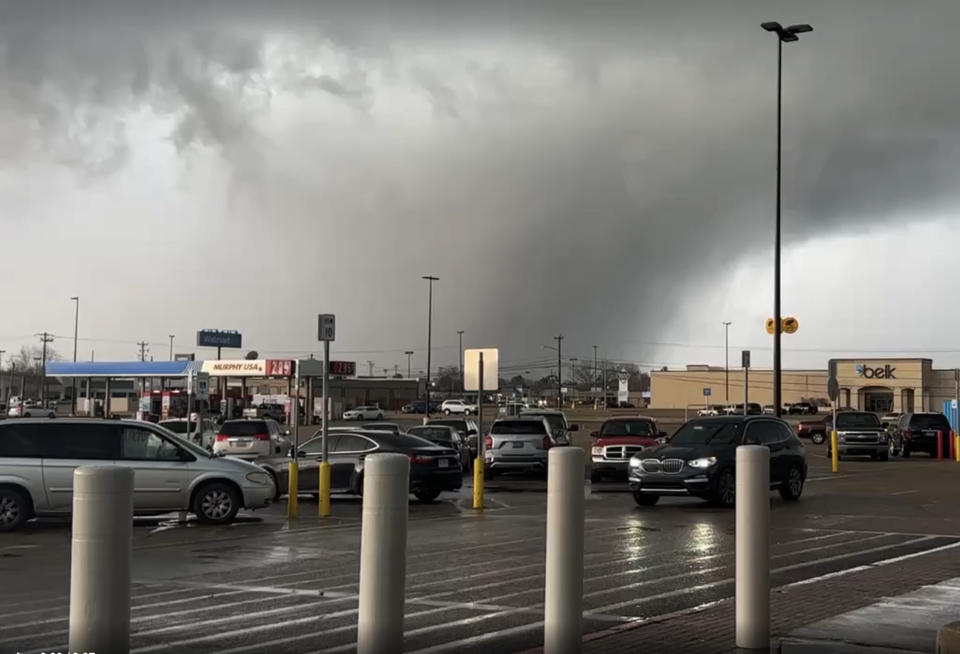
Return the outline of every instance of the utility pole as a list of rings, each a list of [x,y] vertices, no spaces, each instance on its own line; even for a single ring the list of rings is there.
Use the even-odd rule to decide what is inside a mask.
[[[459,342],[459,359],[458,357],[459,374],[461,385],[461,393],[464,389],[463,366],[463,346],[462,341],[464,330],[458,330]]]
[[[431,275],[424,275],[422,279],[428,281],[428,323],[427,346],[426,392],[425,420],[429,420],[430,412],[431,371],[432,330],[432,290],[433,282],[439,280],[439,278]]]
[[[412,377],[411,366],[411,358],[414,353],[414,351],[405,351],[405,353],[408,359],[408,372],[407,377],[408,379]]]
[[[564,338],[562,334],[554,337],[557,342],[558,367],[557,374],[557,408],[562,409],[562,341]]]
[[[79,296],[72,296],[70,299],[75,302],[75,320],[74,331],[73,354],[73,362],[76,363],[77,359],[78,330],[79,308]],[[76,415],[77,399],[77,384],[76,377],[73,377],[72,384],[71,415]]]
[[[139,357],[141,362],[146,362],[146,357],[147,347],[149,343],[145,341],[137,342],[137,346],[139,347],[140,351]]]
[[[53,342],[53,338],[48,332],[43,332],[37,335],[41,337],[42,347],[41,370],[41,405],[43,408],[47,408],[47,399],[46,374],[45,369],[47,353],[47,344]]]
[[[723,323],[725,335],[725,402],[729,405],[729,343],[728,339],[729,327],[733,322],[725,321]]]
[[[3,383],[3,360],[2,362],[3,354],[7,351],[0,349],[0,404],[4,410],[8,410],[8,407],[5,406],[6,398],[9,393],[5,393]],[[11,380],[12,378],[12,372],[11,374]]]
[[[594,410],[597,411],[597,394],[593,390],[598,380],[598,374],[597,357],[598,345],[593,345],[594,355],[594,374],[591,383],[591,391],[593,391],[594,400]]]
[[[173,361],[174,340],[175,336],[173,333],[168,336],[170,342],[169,347],[169,361]]]

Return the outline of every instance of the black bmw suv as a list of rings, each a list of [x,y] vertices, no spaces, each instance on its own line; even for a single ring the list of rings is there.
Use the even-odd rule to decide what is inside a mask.
[[[770,486],[777,489],[785,500],[797,500],[802,493],[807,471],[804,446],[788,424],[774,417],[749,415],[700,418],[687,422],[663,445],[647,449],[631,458],[628,471],[629,486],[638,505],[649,506],[656,504],[662,495],[688,495],[706,499],[720,506],[731,507],[735,501],[735,462],[737,446],[748,444],[766,445],[770,450]]]

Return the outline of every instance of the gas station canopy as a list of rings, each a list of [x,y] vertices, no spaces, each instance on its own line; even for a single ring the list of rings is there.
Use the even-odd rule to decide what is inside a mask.
[[[91,362],[62,362],[58,361],[46,363],[46,375],[53,377],[98,377],[121,378],[152,377],[186,377],[191,369],[195,374],[201,370],[202,362],[190,361],[162,361],[107,362],[103,361]]]

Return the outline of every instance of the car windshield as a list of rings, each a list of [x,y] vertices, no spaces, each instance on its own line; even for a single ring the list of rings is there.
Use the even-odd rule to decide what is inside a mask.
[[[462,420],[431,420],[429,424],[444,425],[453,427],[462,433],[466,433],[467,427],[466,422]]]
[[[262,421],[235,421],[233,422],[227,422],[222,425],[220,429],[221,434],[229,436],[253,436],[259,434],[269,433],[266,423]]]
[[[649,436],[654,435],[655,431],[652,424],[648,421],[636,420],[637,421],[618,420],[604,423],[601,429],[601,435],[608,436],[625,436],[629,435],[644,436]]]
[[[876,415],[872,413],[846,412],[848,413],[839,413],[836,418],[837,429],[848,428],[866,428],[881,427],[880,422]]]
[[[434,427],[424,426],[411,428],[407,433],[435,442],[452,442],[453,436],[449,429],[444,427]]]
[[[181,421],[163,421],[159,423],[161,425],[172,432],[179,434],[183,434],[187,433],[187,425],[186,421]],[[191,431],[196,431],[197,427],[197,421],[191,421]]]
[[[181,447],[189,451],[194,455],[206,458],[212,458],[212,455],[206,450],[187,440],[167,429],[165,425],[158,425],[156,426],[173,440]]]
[[[545,413],[541,414],[537,413],[526,413],[523,415],[535,416],[545,418],[553,431],[562,430],[566,430],[566,425],[564,417],[562,414],[550,413]]]
[[[491,434],[545,434],[546,430],[542,421],[536,420],[516,420],[514,421],[499,421],[495,422],[491,430]]]
[[[945,431],[949,429],[946,418],[941,414],[915,414],[910,421],[910,427],[918,429],[944,429]]]
[[[720,420],[697,420],[688,422],[681,427],[669,440],[669,445],[735,444],[743,426],[740,421]]]

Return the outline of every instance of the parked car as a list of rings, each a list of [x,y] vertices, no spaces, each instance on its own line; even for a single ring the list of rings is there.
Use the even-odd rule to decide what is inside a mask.
[[[818,413],[818,406],[809,402],[798,402],[788,405],[788,414],[793,415],[814,415]]]
[[[832,417],[825,420],[823,419],[801,421],[796,424],[797,435],[802,438],[808,438],[815,444],[821,444],[826,441],[828,432],[832,429]]]
[[[363,425],[361,429],[375,431],[385,431],[396,434],[403,433],[404,430],[397,423],[387,422],[378,422],[376,423],[367,423]]]
[[[552,437],[557,445],[569,445],[570,439],[570,432],[574,432],[579,430],[579,424],[568,423],[566,416],[562,411],[551,409],[535,409],[521,411],[520,417],[541,417],[545,419],[550,427]]]
[[[900,416],[896,426],[890,435],[888,446],[890,455],[900,454],[905,458],[916,452],[923,452],[936,457],[938,433],[945,439],[950,435],[950,426],[946,416],[940,413],[925,412],[923,413],[905,413]],[[944,439],[943,452],[948,452],[948,443]]]
[[[711,416],[717,416],[724,412],[724,407],[719,405],[713,405],[711,406],[706,406],[702,408],[697,410],[697,415],[702,417]]]
[[[442,402],[440,409],[444,415],[458,414],[469,415],[476,415],[478,411],[477,404],[468,402],[462,399],[449,399]]]
[[[868,455],[875,459],[887,460],[890,454],[887,431],[873,412],[849,411],[836,414],[836,429],[838,437],[838,458],[847,455]],[[832,451],[831,439],[827,439],[827,455],[831,456]]]
[[[634,455],[646,448],[658,445],[661,438],[665,437],[666,433],[659,430],[656,423],[652,418],[637,416],[612,418],[603,422],[599,430],[590,434],[594,441],[591,451],[591,482],[599,482],[608,477],[626,480],[629,460]]]
[[[461,470],[468,472],[472,469],[472,461],[470,451],[465,439],[461,437],[458,431],[453,427],[446,425],[427,424],[408,428],[407,433],[424,439],[437,445],[455,450],[458,454]]]
[[[401,407],[401,412],[405,414],[422,414],[426,413],[427,402],[423,400],[416,400]],[[435,402],[430,402],[430,412],[433,413],[438,412],[439,408]]]
[[[437,419],[432,419],[426,424],[431,425],[446,425],[454,428],[466,442],[470,452],[471,460],[476,459],[478,452],[478,438],[479,428],[477,424],[474,420],[467,418],[441,418]]]
[[[384,411],[380,408],[376,406],[370,406],[366,405],[357,407],[343,412],[343,420],[383,420],[384,416]]]
[[[286,421],[286,407],[278,403],[263,403],[254,407],[250,407],[243,410],[242,416],[248,418],[270,418],[282,424]]]
[[[633,456],[629,463],[628,483],[637,505],[654,506],[662,495],[688,495],[706,499],[720,506],[731,507],[735,501],[735,463],[737,446],[745,444],[760,444],[770,448],[770,487],[777,489],[785,500],[797,500],[802,493],[807,471],[804,446],[787,423],[779,419],[765,416],[732,416],[712,418],[697,418],[686,423],[663,444]]]
[[[557,444],[552,433],[550,425],[545,417],[537,415],[524,415],[519,417],[509,418],[500,418],[495,420],[485,441],[484,462],[484,476],[490,480],[500,473],[514,471],[543,473],[547,470],[548,450]]]
[[[897,425],[899,419],[902,414],[901,412],[889,412],[883,416],[880,420],[882,425],[889,430]]]
[[[39,404],[30,405],[24,404],[22,407],[18,404],[10,407],[7,413],[8,417],[41,418],[56,418],[57,415],[54,409],[41,407]]]
[[[228,455],[250,460],[285,453],[290,449],[289,431],[282,428],[276,421],[269,419],[255,419],[244,418],[224,421],[214,439],[213,451],[214,455]]]
[[[776,411],[775,410],[775,405],[767,404],[762,406],[762,413],[765,415],[775,415]]]
[[[396,452],[406,454],[410,459],[410,492],[423,502],[432,502],[444,491],[455,491],[462,487],[462,476],[457,452],[452,449],[438,446],[417,436],[377,431],[328,431],[328,446],[331,481],[331,492],[361,495],[363,488],[364,462],[366,456],[373,453]],[[318,436],[300,445],[298,456],[298,487],[301,492],[318,494],[319,478],[319,458],[322,453],[322,441]],[[289,455],[259,460],[259,464],[275,476],[280,494],[287,492]]]
[[[12,531],[31,518],[71,514],[73,506],[74,471],[80,466],[101,464],[128,467],[134,470],[134,512],[140,516],[186,510],[193,513],[202,521],[219,524],[231,522],[240,508],[254,509],[267,506],[275,495],[275,488],[268,473],[257,466],[237,459],[217,457],[160,426],[140,421],[65,418],[57,421],[29,419],[0,422],[0,531]]]
[[[208,419],[201,420],[197,418],[192,418],[190,422],[190,433],[187,435],[187,422],[186,418],[179,418],[159,421],[159,425],[205,449],[211,452],[218,429],[214,422]]]

